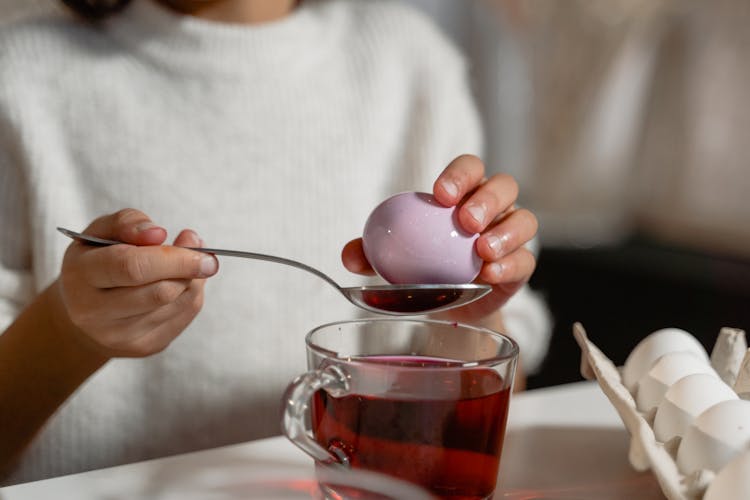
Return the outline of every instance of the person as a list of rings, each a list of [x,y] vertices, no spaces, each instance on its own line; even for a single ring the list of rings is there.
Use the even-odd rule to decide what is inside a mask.
[[[312,326],[360,314],[326,283],[294,268],[238,259],[221,259],[180,247],[205,245],[283,255],[325,271],[340,283],[368,282],[371,271],[358,238],[370,210],[393,192],[430,189],[442,204],[460,207],[460,224],[468,231],[482,233],[475,248],[484,261],[479,280],[494,285],[492,295],[449,316],[506,330],[520,342],[525,368],[534,370],[544,353],[549,330],[544,305],[525,285],[536,264],[527,245],[537,230],[534,214],[515,206],[518,186],[507,174],[487,175],[481,160],[482,136],[463,58],[426,20],[408,7],[391,1],[353,2],[346,0],[175,0],[65,1],[83,16],[53,12],[3,26],[0,36],[0,221],[5,233],[0,249],[0,461],[10,484],[279,434],[279,401],[285,385],[305,369],[303,336]],[[59,235],[57,225],[128,243],[109,247],[87,246]]]

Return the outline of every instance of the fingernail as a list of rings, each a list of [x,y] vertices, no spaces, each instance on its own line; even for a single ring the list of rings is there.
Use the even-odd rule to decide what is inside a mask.
[[[212,276],[217,272],[218,268],[218,262],[214,256],[207,255],[201,258],[200,267],[200,272],[202,276]]]
[[[496,262],[488,264],[487,268],[489,272],[494,279],[499,279],[502,274],[503,270],[503,268],[502,264]]]
[[[441,180],[441,185],[444,191],[446,191],[451,197],[455,197],[457,196],[459,192],[458,187],[455,183],[449,180],[443,180],[442,182]]]
[[[510,238],[508,234],[504,234],[501,236],[495,235],[491,235],[486,238],[486,241],[488,245],[497,257],[501,256],[503,249],[504,245]]]
[[[154,224],[150,222],[144,222],[139,224],[135,227],[136,231],[137,232],[141,232],[158,227]]]
[[[466,208],[472,217],[480,224],[484,223],[485,214],[485,210],[483,206],[479,205],[468,205]]]

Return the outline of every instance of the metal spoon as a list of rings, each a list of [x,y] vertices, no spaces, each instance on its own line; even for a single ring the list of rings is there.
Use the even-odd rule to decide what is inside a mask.
[[[482,297],[491,291],[490,285],[474,284],[409,284],[362,286],[358,287],[342,287],[324,273],[303,263],[281,257],[249,252],[211,248],[183,247],[192,250],[217,255],[247,258],[284,264],[310,272],[329,283],[354,305],[371,312],[393,315],[407,315],[441,311],[465,305]],[[94,246],[107,246],[126,243],[118,241],[103,239],[58,227],[58,231],[71,238]]]

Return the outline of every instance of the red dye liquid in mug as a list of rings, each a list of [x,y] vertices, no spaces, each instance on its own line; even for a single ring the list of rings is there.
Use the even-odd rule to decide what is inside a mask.
[[[439,497],[455,499],[483,499],[491,495],[495,488],[507,418],[510,390],[497,372],[483,367],[439,371],[431,368],[461,366],[454,361],[416,356],[382,356],[366,358],[368,363],[374,362],[394,365],[394,383],[401,387],[429,388],[429,397],[419,397],[418,388],[413,396],[351,395],[335,398],[323,390],[314,395],[312,411],[312,431],[317,442],[325,448],[335,447],[347,454],[352,467],[385,473],[421,485]]]

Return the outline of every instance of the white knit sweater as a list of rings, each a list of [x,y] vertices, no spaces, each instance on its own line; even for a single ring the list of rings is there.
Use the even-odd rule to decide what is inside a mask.
[[[250,250],[286,256],[316,266],[346,286],[360,281],[340,264],[340,248],[360,234],[368,212],[386,196],[405,189],[429,191],[438,172],[459,153],[481,154],[481,131],[468,88],[465,63],[457,51],[419,15],[400,4],[382,1],[307,1],[284,20],[256,26],[225,25],[172,14],[148,0],[136,0],[126,11],[101,25],[91,25],[60,14],[0,27],[0,228],[0,332],[9,324],[28,300],[56,278],[68,240],[55,231],[56,225],[82,230],[94,217],[126,207],[140,208],[175,235],[183,226],[195,229],[209,246]],[[163,353],[144,359],[114,359],[93,376],[50,421],[9,483],[63,474],[278,434],[280,397],[287,382],[306,369],[303,335],[317,324],[360,315],[335,290],[321,280],[296,269],[260,262],[222,258],[220,274],[208,281],[204,309],[190,327]],[[519,340],[527,368],[535,368],[546,349],[548,330],[545,308],[525,289],[505,307],[507,328]]]

